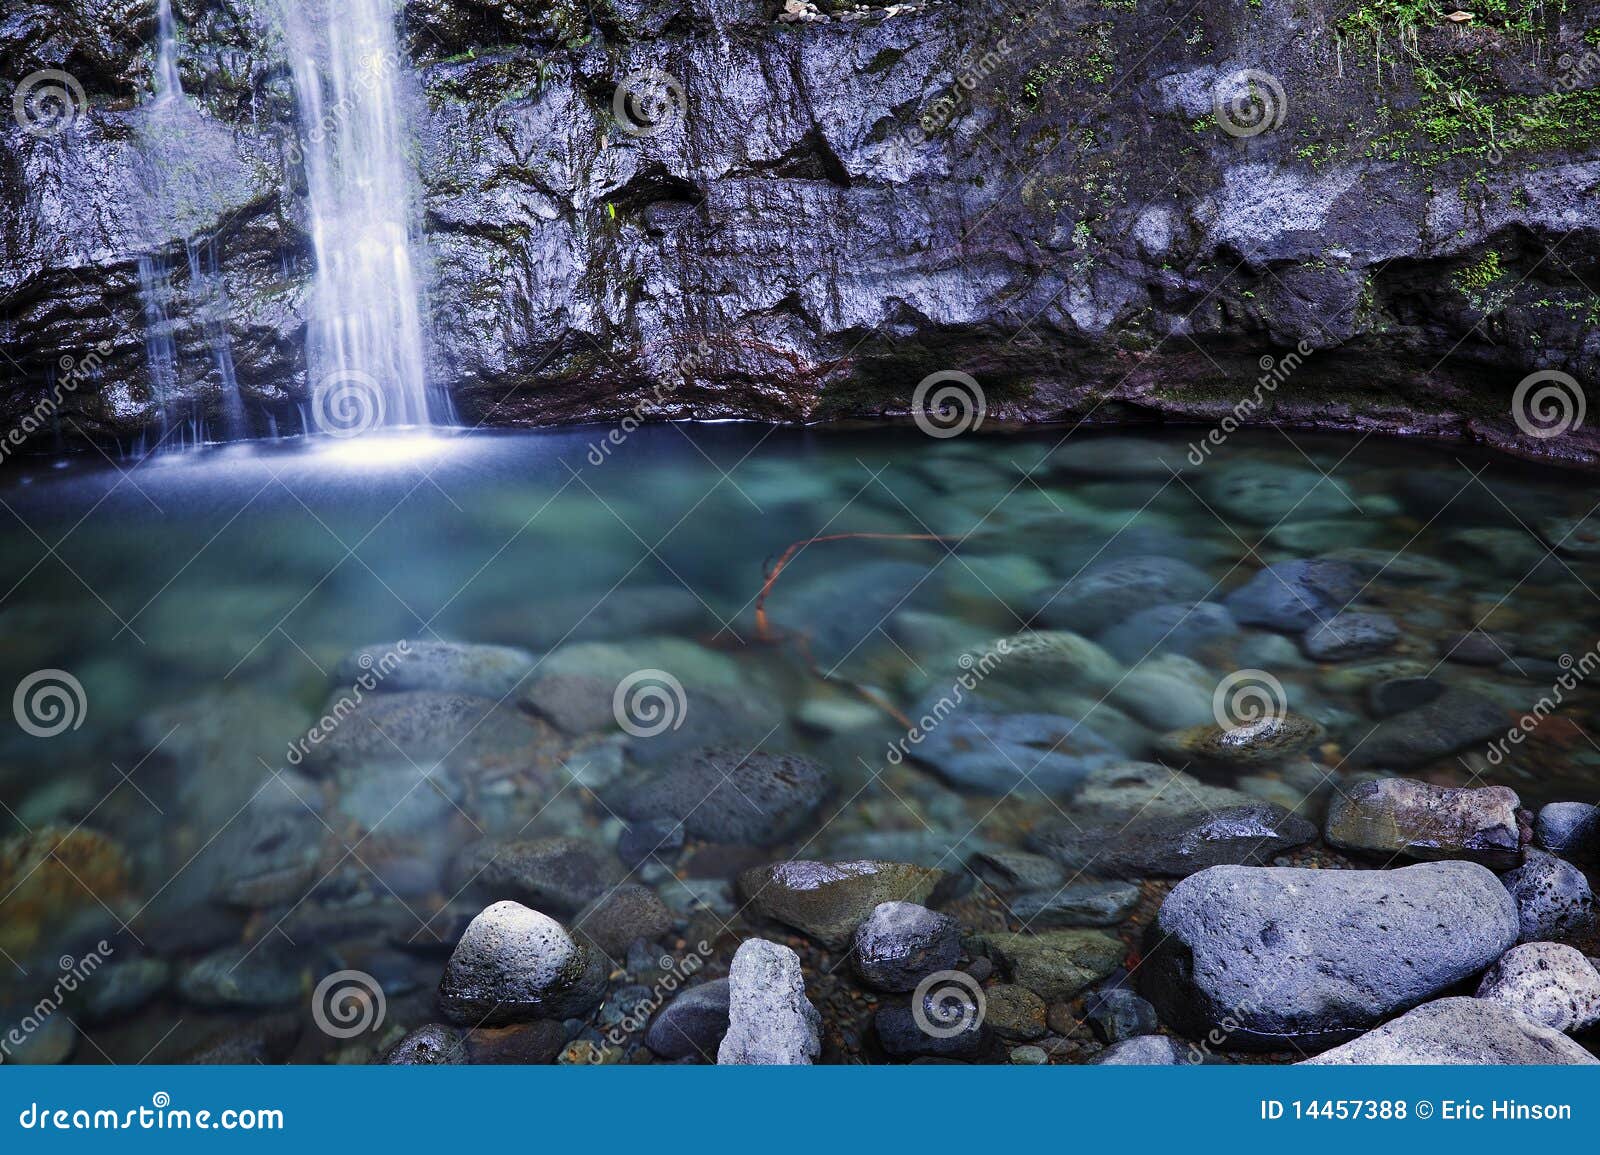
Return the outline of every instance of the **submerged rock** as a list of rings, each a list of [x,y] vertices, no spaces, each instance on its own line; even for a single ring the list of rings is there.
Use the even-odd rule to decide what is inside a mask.
[[[1043,1037],[1047,1032],[1045,1003],[1037,994],[1020,984],[993,984],[985,990],[986,1009],[985,1024],[1000,1038],[1009,1042],[1026,1042]]]
[[[1277,763],[1305,752],[1323,737],[1323,728],[1313,720],[1293,713],[1267,715],[1261,719],[1230,727],[1209,723],[1164,735],[1160,743],[1163,752],[1176,758],[1193,758],[1215,766],[1250,768]]]
[[[353,707],[335,694],[321,720],[295,747],[305,770],[324,773],[376,763],[432,767],[442,765],[472,771],[523,769],[550,761],[555,745],[548,727],[491,698],[448,692],[416,690],[366,696]]]
[[[920,1006],[916,1001],[919,992],[913,992],[912,1001],[884,1003],[874,1017],[875,1030],[886,1054],[903,1059],[922,1057],[948,1059],[970,1059],[985,1053],[992,1044],[993,1033],[987,1021],[987,1001],[975,981],[949,976],[948,980],[930,984],[921,994]]]
[[[472,920],[450,957],[439,987],[439,1006],[452,1022],[475,1026],[491,1026],[537,1018],[567,1018],[594,1008],[605,992],[606,967],[551,917],[512,901],[500,901],[486,908]]]
[[[390,693],[417,690],[457,693],[499,699],[513,692],[533,669],[537,660],[530,652],[512,647],[428,640],[411,640],[363,647],[342,659],[333,677],[340,686],[359,686],[372,692]]]
[[[1315,469],[1280,466],[1259,460],[1245,459],[1233,464],[1219,475],[1207,478],[1202,488],[1205,498],[1227,517],[1260,525],[1274,525],[1292,518],[1304,521],[1333,516],[1361,515],[1361,508],[1351,496],[1347,486]]]
[[[1101,633],[1092,633],[1100,645],[1118,660],[1132,664],[1159,653],[1173,653],[1189,656],[1215,640],[1239,634],[1239,626],[1226,606],[1216,602],[1180,603],[1151,606],[1129,615]]]
[[[1580,951],[1566,945],[1537,941],[1512,948],[1487,972],[1477,990],[1476,997],[1504,1004],[1542,1025],[1562,1032],[1583,1031],[1600,1024],[1600,972]]]
[[[728,1030],[730,1018],[730,980],[722,977],[684,990],[664,1006],[651,1023],[645,1038],[645,1045],[658,1056],[669,1059],[695,1058],[710,1063],[715,1062],[720,1044]]]
[[[549,1065],[556,1062],[567,1041],[567,1031],[562,1023],[546,1019],[497,1027],[477,1027],[467,1033],[465,1044],[468,1061],[473,1064]]]
[[[721,1065],[809,1065],[821,1054],[821,1016],[807,998],[798,955],[789,948],[760,939],[746,940],[734,955],[729,976],[729,1027],[719,1046],[716,1061]]]
[[[988,794],[1004,794],[1028,785],[1046,794],[1067,794],[1093,770],[1123,761],[1124,753],[1084,722],[1057,715],[977,713],[950,718],[927,732],[927,738],[909,750],[912,758],[931,767],[956,787]]]
[[[1365,780],[1335,794],[1330,803],[1325,832],[1328,843],[1343,849],[1387,857],[1400,856],[1420,860],[1462,858],[1504,870],[1522,862],[1523,832],[1517,816],[1521,803],[1517,793],[1502,785],[1456,790],[1402,777]]]
[[[1261,626],[1290,633],[1298,633],[1317,626],[1340,610],[1361,591],[1363,583],[1357,570],[1351,565],[1325,559],[1311,559],[1280,563],[1266,567],[1224,599],[1224,604],[1240,624]]]
[[[1108,976],[1122,963],[1127,951],[1121,942],[1100,932],[1089,930],[1059,930],[1035,934],[999,934],[985,937],[988,948],[1013,981],[1033,991],[1047,1002],[1065,1002],[1090,985]]]
[[[1345,611],[1308,630],[1301,638],[1301,647],[1306,656],[1319,661],[1341,661],[1371,657],[1389,650],[1400,638],[1399,628],[1389,616],[1375,613]]]
[[[1588,1051],[1559,1032],[1535,1022],[1515,1010],[1485,999],[1454,997],[1427,1003],[1360,1037],[1306,1061],[1310,1065],[1588,1065],[1600,1063]]]
[[[432,1023],[412,1030],[399,1040],[384,1057],[385,1064],[409,1066],[463,1064],[467,1061],[465,1041],[460,1032],[444,1024]]]
[[[1114,878],[1184,877],[1213,866],[1266,862],[1284,851],[1311,842],[1318,832],[1312,824],[1272,803],[1258,802],[1220,810],[1157,815],[1128,822],[1087,826],[1073,821],[1045,823],[1029,837],[1033,846],[1074,870],[1090,870]]]
[[[597,898],[573,918],[572,929],[609,957],[618,958],[625,956],[629,945],[640,939],[655,941],[672,927],[672,913],[652,889],[636,883],[623,883]]]
[[[308,969],[287,946],[264,940],[251,945],[224,947],[187,964],[180,969],[176,983],[177,991],[185,1000],[198,1006],[214,1008],[263,1008],[287,1005],[300,999],[307,988]]]
[[[710,748],[685,757],[670,768],[638,785],[620,788],[614,806],[628,820],[676,819],[690,835],[714,841],[761,846],[782,842],[807,826],[833,787],[828,773],[820,764],[796,755],[780,755],[729,748]]]
[[[913,903],[896,901],[880,903],[855,931],[853,958],[855,969],[865,983],[880,990],[899,992],[912,990],[928,973],[953,968],[960,955],[960,926],[954,919]]]
[[[623,881],[623,871],[611,853],[578,838],[555,836],[528,840],[476,842],[463,850],[452,864],[450,872],[452,892],[467,892],[487,902],[508,898],[539,909],[570,915]]]
[[[1068,879],[1067,871],[1056,861],[1044,855],[1006,849],[997,849],[973,854],[967,861],[967,869],[987,887],[1003,894],[1031,891],[1050,891],[1063,885]]]
[[[1240,1048],[1322,1047],[1348,1039],[1396,1012],[1418,1004],[1489,966],[1517,941],[1516,909],[1494,873],[1475,863],[1452,861],[1384,870],[1324,870],[1222,866],[1192,876],[1177,885],[1163,903],[1151,932],[1152,951],[1139,971],[1142,993],[1156,1005],[1165,1023],[1196,1039],[1229,1021],[1230,1045]]]
[[[1202,601],[1215,585],[1202,571],[1177,558],[1161,556],[1135,556],[1098,563],[1060,587],[1043,593],[1032,619],[1042,625],[1091,635],[1111,623],[1158,604]]]
[[[1149,1034],[1126,1039],[1110,1046],[1090,1061],[1096,1065],[1158,1065],[1162,1066],[1181,1065],[1187,1062],[1185,1050],[1177,1041],[1168,1036]]]
[[[1367,766],[1409,768],[1416,767],[1503,734],[1511,723],[1508,712],[1493,700],[1468,690],[1450,687],[1427,704],[1389,718],[1379,724],[1351,753],[1352,760]]]
[[[1105,1043],[1112,1044],[1137,1036],[1155,1034],[1160,1023],[1155,1008],[1146,1000],[1130,990],[1118,987],[1088,997],[1088,1007],[1085,1018],[1096,1037]]]
[[[1029,926],[1049,927],[1068,926],[1099,927],[1117,925],[1130,915],[1140,899],[1140,888],[1133,883],[1089,880],[1063,886],[1019,894],[1006,903],[1012,914]]]
[[[796,860],[750,869],[739,876],[739,893],[753,911],[801,931],[831,950],[848,946],[857,929],[882,902],[921,904],[927,899],[945,872],[909,864],[869,861],[830,863]]]

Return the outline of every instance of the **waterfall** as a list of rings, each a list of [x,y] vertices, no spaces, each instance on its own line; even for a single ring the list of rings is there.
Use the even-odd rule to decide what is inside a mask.
[[[170,0],[158,0],[158,48],[154,84],[154,91],[157,102],[171,101],[182,96],[183,91],[177,68],[177,54],[176,27]]]
[[[381,425],[425,425],[430,422],[419,289],[412,256],[412,177],[406,155],[408,138],[397,74],[401,61],[396,28],[399,0],[282,0],[298,109],[299,137],[290,159],[303,163],[308,194],[308,215],[316,267],[307,346],[314,423],[321,431],[347,436]]]
[[[163,449],[222,437],[231,441],[248,435],[227,325],[230,309],[218,255],[218,238],[195,231],[208,214],[205,205],[223,203],[209,184],[218,177],[200,160],[207,154],[200,141],[216,127],[186,98],[178,71],[178,40],[171,0],[157,0],[157,45],[150,99],[140,126],[141,176],[146,188],[146,226],[151,238],[151,251],[139,259],[139,277],[145,324],[145,345],[153,398],[160,412]],[[220,389],[215,420],[209,424],[198,400],[180,412],[181,385],[177,340],[182,305],[198,325],[214,365]],[[181,301],[172,281],[173,264],[167,254],[181,238],[187,255],[187,296]]]
[[[162,430],[159,443],[166,445],[176,420],[172,409],[178,389],[174,327],[170,316],[172,292],[166,261],[158,252],[138,258],[138,271],[145,329],[145,349],[153,396],[161,416]],[[176,440],[181,443],[183,434],[180,430]]]
[[[227,323],[229,309],[225,283],[222,277],[215,240],[200,239],[186,241],[191,303],[212,354],[222,388],[222,433],[227,440],[237,440],[249,435],[237,381]]]

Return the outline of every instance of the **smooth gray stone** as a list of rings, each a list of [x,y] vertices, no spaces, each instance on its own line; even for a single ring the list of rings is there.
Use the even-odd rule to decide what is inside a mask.
[[[1487,1000],[1456,996],[1427,1003],[1356,1039],[1306,1061],[1306,1065],[1597,1065],[1600,1060],[1559,1032],[1536,1023],[1516,1011]]]
[[[1221,866],[1184,879],[1166,898],[1151,931],[1151,952],[1139,971],[1142,993],[1156,1006],[1164,1021],[1188,1037],[1199,1038],[1231,1021],[1230,1049],[1316,1048],[1345,1041],[1392,1015],[1422,1002],[1488,967],[1517,941],[1516,906],[1494,873],[1475,863],[1450,861],[1386,870],[1328,870]]]

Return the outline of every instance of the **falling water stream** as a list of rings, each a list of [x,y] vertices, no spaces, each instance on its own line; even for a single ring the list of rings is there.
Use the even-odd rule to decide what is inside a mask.
[[[209,440],[237,440],[248,435],[227,325],[230,308],[218,254],[219,237],[195,233],[184,206],[192,190],[185,185],[196,166],[190,153],[203,128],[203,113],[186,99],[178,71],[177,29],[170,0],[157,0],[158,39],[151,100],[147,106],[142,141],[153,241],[151,251],[138,261],[146,330],[145,341],[153,399],[161,415],[160,448],[168,449]],[[185,311],[199,327],[214,366],[220,392],[210,421],[199,399],[184,406],[177,335]],[[173,284],[173,263],[168,253],[172,237],[183,237],[188,277],[184,299]]]
[[[431,417],[425,380],[420,295],[412,258],[411,176],[406,158],[407,135],[397,74],[401,60],[396,33],[395,0],[283,0],[300,124],[299,158],[304,162],[316,272],[307,349],[313,400],[313,418],[318,430],[346,436],[379,426],[428,425]]]

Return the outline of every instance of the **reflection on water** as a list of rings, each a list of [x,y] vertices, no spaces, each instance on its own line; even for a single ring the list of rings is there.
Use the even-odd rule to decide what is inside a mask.
[[[600,432],[358,439],[303,446],[237,446],[114,468],[87,458],[6,478],[0,568],[0,685],[18,690],[0,742],[0,1003],[8,1023],[103,945],[109,960],[61,999],[74,1013],[28,1034],[36,1058],[173,1060],[209,1046],[235,1058],[366,1059],[437,1016],[433,994],[454,937],[487,900],[513,893],[571,925],[625,881],[648,888],[636,920],[591,936],[613,966],[608,1001],[568,1035],[600,1045],[651,987],[652,960],[709,944],[703,974],[718,975],[752,924],[729,884],[742,871],[786,858],[877,859],[960,871],[973,854],[1050,846],[1050,828],[1119,812],[1142,789],[1162,814],[1203,798],[1274,802],[1320,823],[1326,793],[1345,777],[1375,768],[1445,783],[1506,783],[1528,804],[1595,797],[1600,752],[1588,735],[1592,657],[1600,631],[1586,483],[1410,445],[1241,434],[1196,467],[1181,437],[923,437],[665,425],[592,455]],[[311,1025],[310,986],[344,967],[376,977],[387,1022],[354,1039]],[[830,1058],[874,1053],[847,968],[816,978]],[[1218,714],[1288,710],[1296,728],[1238,758],[1215,747]],[[1027,904],[999,901],[994,867],[975,888],[942,884],[967,927],[1015,928]],[[1141,915],[1106,891],[1090,921],[1132,941]],[[734,752],[699,766],[699,811],[668,772],[705,746]],[[755,749],[814,759],[760,780],[739,759]],[[1557,709],[1517,726],[1566,674]],[[1129,759],[1166,765],[1117,777]]]

